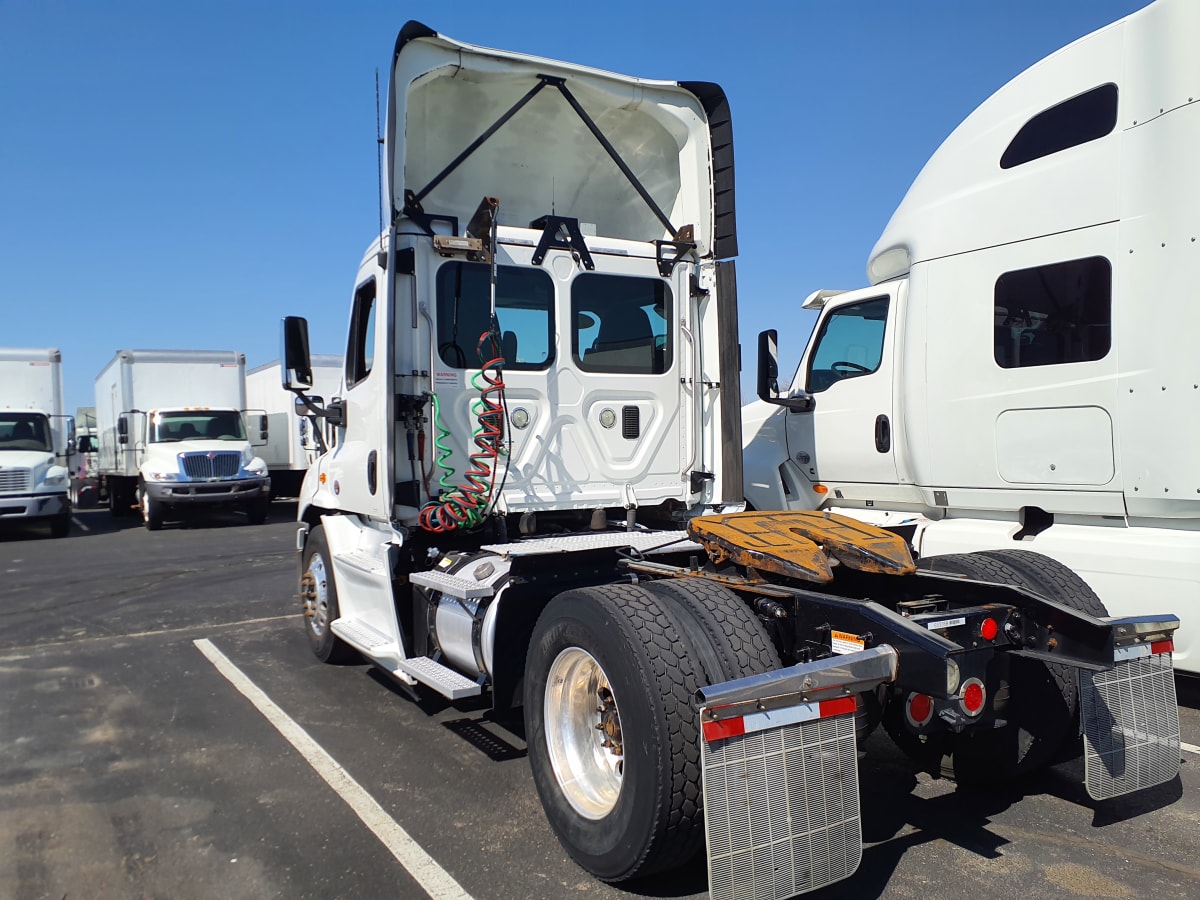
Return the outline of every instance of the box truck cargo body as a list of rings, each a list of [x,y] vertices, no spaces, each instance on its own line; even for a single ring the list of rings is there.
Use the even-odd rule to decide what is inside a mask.
[[[44,521],[49,523],[53,536],[61,537],[69,533],[71,506],[69,498],[70,458],[74,452],[74,419],[63,414],[63,404],[60,351],[55,349],[0,348],[0,522]]]
[[[280,361],[276,360],[251,369],[246,375],[247,402],[253,407],[265,410],[269,426],[268,440],[258,453],[268,464],[273,496],[297,497],[305,472],[321,450],[322,439],[327,447],[335,442],[336,430],[323,421],[314,422],[312,417],[297,412],[295,394],[282,388]],[[339,394],[342,381],[343,358],[335,355],[315,355],[311,357],[314,382],[311,394],[322,402],[329,401]]]
[[[190,509],[233,507],[244,509],[253,522],[264,521],[268,512],[270,484],[266,464],[253,449],[265,443],[268,428],[264,414],[246,416],[244,353],[217,351],[121,350],[97,377],[95,385],[99,447],[98,468],[113,515],[124,515],[136,502],[146,527],[155,531],[168,516]]]

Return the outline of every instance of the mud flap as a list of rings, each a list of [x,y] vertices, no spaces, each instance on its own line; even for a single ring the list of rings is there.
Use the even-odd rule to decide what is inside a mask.
[[[698,696],[701,706],[703,799],[708,858],[710,896],[715,900],[780,900],[833,884],[854,874],[861,860],[862,844],[855,728],[856,694],[896,677],[896,653],[885,646],[702,689]]]
[[[1095,800],[1108,799],[1169,781],[1179,773],[1181,759],[1180,732],[1171,651],[1155,652],[1161,645],[1143,645],[1117,650],[1119,661],[1111,670],[1098,672],[1080,670],[1081,714],[1085,746],[1085,783],[1088,794]],[[1164,641],[1165,648],[1171,648],[1171,641]]]

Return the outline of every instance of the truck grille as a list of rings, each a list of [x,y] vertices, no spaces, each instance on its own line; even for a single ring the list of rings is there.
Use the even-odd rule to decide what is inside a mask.
[[[10,492],[27,491],[31,489],[32,470],[27,468],[6,468],[0,470],[0,491]]]
[[[861,828],[854,715],[842,715],[709,742],[702,741],[705,824],[708,849],[710,897],[716,900],[778,900],[825,886],[850,876],[861,860]]]
[[[1085,782],[1088,794],[1096,800],[1106,799],[1169,781],[1178,774],[1180,766],[1180,730],[1171,653],[1158,653],[1147,657],[1118,663],[1112,670],[1101,672],[1084,672],[1080,687],[1085,746]]]
[[[184,474],[190,479],[200,479],[217,477],[222,478],[231,478],[237,476],[240,466],[240,452],[219,451],[207,453],[201,452],[180,454]]]

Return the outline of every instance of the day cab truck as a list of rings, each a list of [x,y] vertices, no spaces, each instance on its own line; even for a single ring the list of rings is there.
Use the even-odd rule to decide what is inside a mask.
[[[1014,78],[974,111],[942,144],[917,177],[870,254],[868,289],[813,292],[803,305],[820,313],[794,379],[777,393],[770,373],[767,400],[745,408],[745,496],[755,509],[828,509],[903,529],[922,558],[978,551],[1043,554],[1064,564],[1092,587],[1110,614],[1125,616],[1159,609],[1181,619],[1173,656],[1177,670],[1200,673],[1200,406],[1200,310],[1192,298],[1200,267],[1200,67],[1192,40],[1200,31],[1200,5],[1184,0],[1161,0],[1060,50]]]
[[[113,516],[125,516],[137,508],[147,529],[158,530],[166,520],[190,512],[232,508],[244,511],[251,523],[263,523],[269,514],[270,480],[265,462],[254,453],[269,438],[266,417],[262,412],[245,410],[245,356],[231,351],[151,350],[120,350],[96,378],[95,389],[99,455],[97,468]]]
[[[298,411],[295,395],[281,387],[281,362],[276,360],[246,371],[246,400],[252,407],[264,410],[268,420],[268,441],[257,453],[268,464],[272,497],[296,497],[308,468],[319,453],[326,449],[335,437],[325,422],[314,428],[302,403]],[[334,399],[339,392],[344,361],[337,355],[313,355],[311,359],[314,383],[311,392],[313,401],[320,403]]]
[[[1178,619],[1164,614],[1107,619],[1084,583],[1055,561],[1035,553],[957,556],[944,571],[917,568],[902,537],[851,518],[810,511],[745,511],[742,484],[733,138],[728,101],[716,83],[646,80],[459,42],[412,21],[400,31],[391,65],[385,155],[387,227],[367,248],[352,288],[343,393],[324,405],[306,393],[314,381],[305,319],[283,320],[283,384],[339,438],[309,469],[298,503],[298,598],[312,652],[328,663],[363,657],[408,690],[457,699],[487,695],[498,718],[522,716],[533,777],[547,818],[567,852],[597,878],[617,882],[684,865],[706,849],[711,895],[718,898],[789,897],[851,876],[862,857],[856,746],[881,721],[918,764],[965,779],[1014,778],[1081,751],[1092,796],[1114,796],[1178,777],[1179,729],[1170,651]],[[400,748],[419,767],[422,748]]]
[[[69,491],[71,457],[75,454],[74,418],[64,414],[60,350],[54,349],[0,348],[0,524],[47,523],[52,537],[65,537],[69,534],[72,512]]]

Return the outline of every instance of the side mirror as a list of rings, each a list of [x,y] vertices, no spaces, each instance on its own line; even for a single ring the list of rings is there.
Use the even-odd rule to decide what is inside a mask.
[[[317,414],[310,408],[310,404],[319,411],[323,407],[324,402],[322,397],[318,395],[308,395],[307,398],[298,396],[294,398],[294,411],[302,420],[311,415]]]
[[[286,316],[282,321],[281,373],[282,387],[286,390],[307,390],[313,386],[313,377],[309,347],[307,319],[296,316]]]
[[[781,392],[778,381],[779,375],[778,350],[777,346],[778,338],[776,329],[763,331],[759,335],[757,382],[757,393],[759,398],[766,402],[782,406],[794,412],[809,412],[815,407],[815,398],[807,392],[798,390],[784,396]]]
[[[126,444],[128,441],[128,421],[126,415],[121,415],[117,421],[118,440],[120,444]]]

